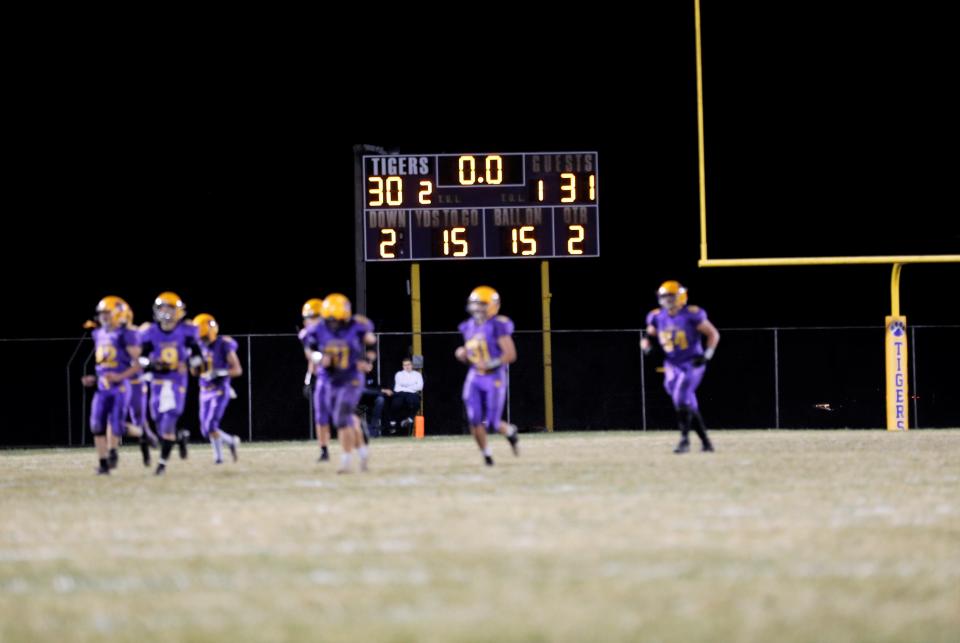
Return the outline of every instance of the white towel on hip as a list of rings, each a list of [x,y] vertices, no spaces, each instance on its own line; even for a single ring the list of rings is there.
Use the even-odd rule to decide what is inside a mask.
[[[160,391],[158,405],[158,412],[162,413],[173,410],[177,407],[176,398],[173,388],[173,382],[168,380],[163,382]]]

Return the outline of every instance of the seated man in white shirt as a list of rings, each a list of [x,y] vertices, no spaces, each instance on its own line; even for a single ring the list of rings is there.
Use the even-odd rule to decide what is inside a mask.
[[[391,430],[395,430],[398,419],[401,427],[406,429],[412,426],[414,417],[420,409],[420,395],[424,385],[422,375],[413,369],[412,359],[406,358],[402,360],[402,370],[396,372],[393,391],[390,402],[388,413]]]

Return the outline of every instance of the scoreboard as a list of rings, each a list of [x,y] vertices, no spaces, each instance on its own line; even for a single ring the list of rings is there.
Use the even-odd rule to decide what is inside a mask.
[[[477,259],[599,257],[599,181],[597,152],[580,152],[435,154],[369,155],[363,157],[365,259],[370,262]]]

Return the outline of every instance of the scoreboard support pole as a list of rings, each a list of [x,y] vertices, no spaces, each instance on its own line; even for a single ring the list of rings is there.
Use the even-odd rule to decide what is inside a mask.
[[[544,383],[545,427],[548,432],[553,432],[554,428],[552,369],[552,352],[550,306],[551,298],[549,276],[549,261],[541,261],[541,287],[543,330],[543,361]]]
[[[412,357],[416,357],[422,355],[422,338],[421,305],[420,270],[420,264],[414,261],[411,265],[410,279],[411,287],[412,336],[412,340],[413,344],[412,349],[413,353]]]
[[[366,272],[363,209],[364,198],[363,171],[362,154],[371,146],[363,145],[354,145],[354,156],[355,192],[354,196],[355,220],[355,290],[353,304],[353,310],[364,314],[368,314],[366,298]]]
[[[413,262],[410,269],[412,336],[412,353],[411,358],[414,366],[422,373],[423,367],[421,303],[420,266],[418,262]],[[424,404],[424,394],[421,390],[419,416],[423,416]],[[415,418],[418,423],[424,420]]]

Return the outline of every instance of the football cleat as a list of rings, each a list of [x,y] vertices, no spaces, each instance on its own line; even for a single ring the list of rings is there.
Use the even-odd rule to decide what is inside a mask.
[[[189,430],[184,429],[177,432],[177,441],[179,453],[181,459],[187,459],[188,455],[188,447],[187,445],[189,440],[190,434]]]
[[[518,430],[516,426],[511,424],[511,432],[507,436],[508,441],[510,445],[515,456],[519,456],[519,439]]]

